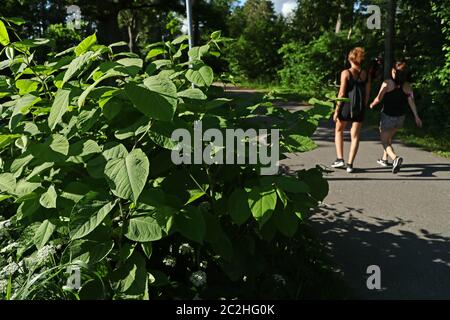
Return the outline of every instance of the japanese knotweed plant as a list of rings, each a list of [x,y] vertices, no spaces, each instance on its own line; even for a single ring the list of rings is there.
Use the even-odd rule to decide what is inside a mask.
[[[214,289],[234,286],[239,288],[244,280],[257,286],[259,280],[271,270],[267,248],[289,248],[291,238],[296,236],[298,225],[329,191],[320,169],[304,170],[294,175],[260,176],[260,165],[219,164],[175,165],[171,160],[172,150],[178,146],[170,137],[174,129],[183,128],[192,132],[195,121],[202,121],[203,127],[224,131],[228,128],[266,128],[270,118],[270,128],[279,128],[281,152],[304,152],[316,147],[310,138],[321,118],[330,115],[330,104],[317,103],[315,108],[292,113],[265,102],[254,106],[238,105],[213,85],[214,71],[202,60],[209,55],[220,56],[221,34],[215,31],[207,44],[188,50],[186,37],[151,45],[145,60],[131,52],[116,52],[124,44],[98,45],[94,33],[76,46],[57,54],[51,53],[44,62],[35,58],[35,51],[46,44],[46,40],[21,40],[14,30],[23,20],[1,18],[0,23],[0,122],[0,221],[0,299],[86,299],[129,299],[219,297],[226,292]]]

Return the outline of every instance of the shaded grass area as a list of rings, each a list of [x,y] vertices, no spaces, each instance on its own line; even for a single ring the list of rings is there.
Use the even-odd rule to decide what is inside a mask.
[[[407,126],[399,131],[399,136],[405,144],[419,147],[445,158],[450,159],[450,134],[446,134],[440,135],[435,133],[435,130],[420,130],[416,128]]]

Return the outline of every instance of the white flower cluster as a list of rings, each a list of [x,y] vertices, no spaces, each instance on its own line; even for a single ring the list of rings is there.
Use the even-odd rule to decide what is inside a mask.
[[[0,221],[0,230],[3,229],[9,228],[11,225],[11,221],[9,220],[3,220],[5,221]]]
[[[208,264],[208,262],[206,261],[202,261],[200,264],[200,266],[201,268],[206,269]]]
[[[18,242],[14,242],[12,243],[11,243],[5,247],[0,250],[0,253],[7,253],[12,251],[16,248],[19,247],[19,243]]]
[[[4,280],[0,280],[0,293],[4,293],[6,290],[8,284],[8,280],[2,279]]]
[[[18,265],[16,262],[12,262],[10,263],[4,267],[3,268],[0,272],[0,279],[8,278],[10,276],[17,272],[22,266],[23,262],[20,262]]]
[[[273,278],[275,281],[283,286],[285,286],[287,284],[285,279],[282,275],[278,274],[274,274],[273,277]]]
[[[36,265],[39,265],[43,263],[48,261],[48,260],[55,252],[55,248],[51,245],[46,245],[40,249],[33,255],[25,259],[28,266]]]
[[[190,277],[190,281],[192,282],[194,286],[199,287],[200,287],[204,286],[207,282],[207,276],[205,272],[203,271],[197,271],[193,273],[192,273]]]
[[[176,263],[176,259],[172,256],[166,256],[163,260],[163,264],[169,267],[175,267]]]
[[[194,252],[194,250],[188,243],[184,243],[182,244],[181,244],[178,250],[179,254],[184,255],[190,254]]]

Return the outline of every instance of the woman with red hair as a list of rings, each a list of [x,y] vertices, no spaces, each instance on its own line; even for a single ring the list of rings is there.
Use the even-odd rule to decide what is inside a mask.
[[[366,107],[369,99],[371,82],[368,73],[362,69],[362,65],[365,58],[365,50],[359,46],[350,51],[348,57],[351,67],[341,72],[340,88],[338,98],[341,98],[337,104],[333,119],[336,123],[335,132],[335,142],[337,159],[331,166],[335,168],[342,168],[346,167],[348,173],[353,173],[353,164],[359,147],[361,126],[364,119]],[[343,134],[348,122],[352,123],[351,128],[351,145],[347,164],[345,164],[343,153],[344,153],[344,143]]]

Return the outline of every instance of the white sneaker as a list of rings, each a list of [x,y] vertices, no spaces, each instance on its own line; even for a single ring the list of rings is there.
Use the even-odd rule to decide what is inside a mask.
[[[347,164],[346,169],[347,173],[352,173],[354,172],[353,165],[349,164]]]
[[[387,160],[379,159],[377,161],[378,164],[384,167],[389,167],[390,165],[388,161]]]
[[[393,174],[397,174],[400,171],[402,163],[403,163],[403,159],[402,157],[398,157],[394,160],[393,165],[392,172]]]
[[[331,167],[336,168],[341,168],[345,167],[345,163],[343,159],[336,159],[331,165]]]

